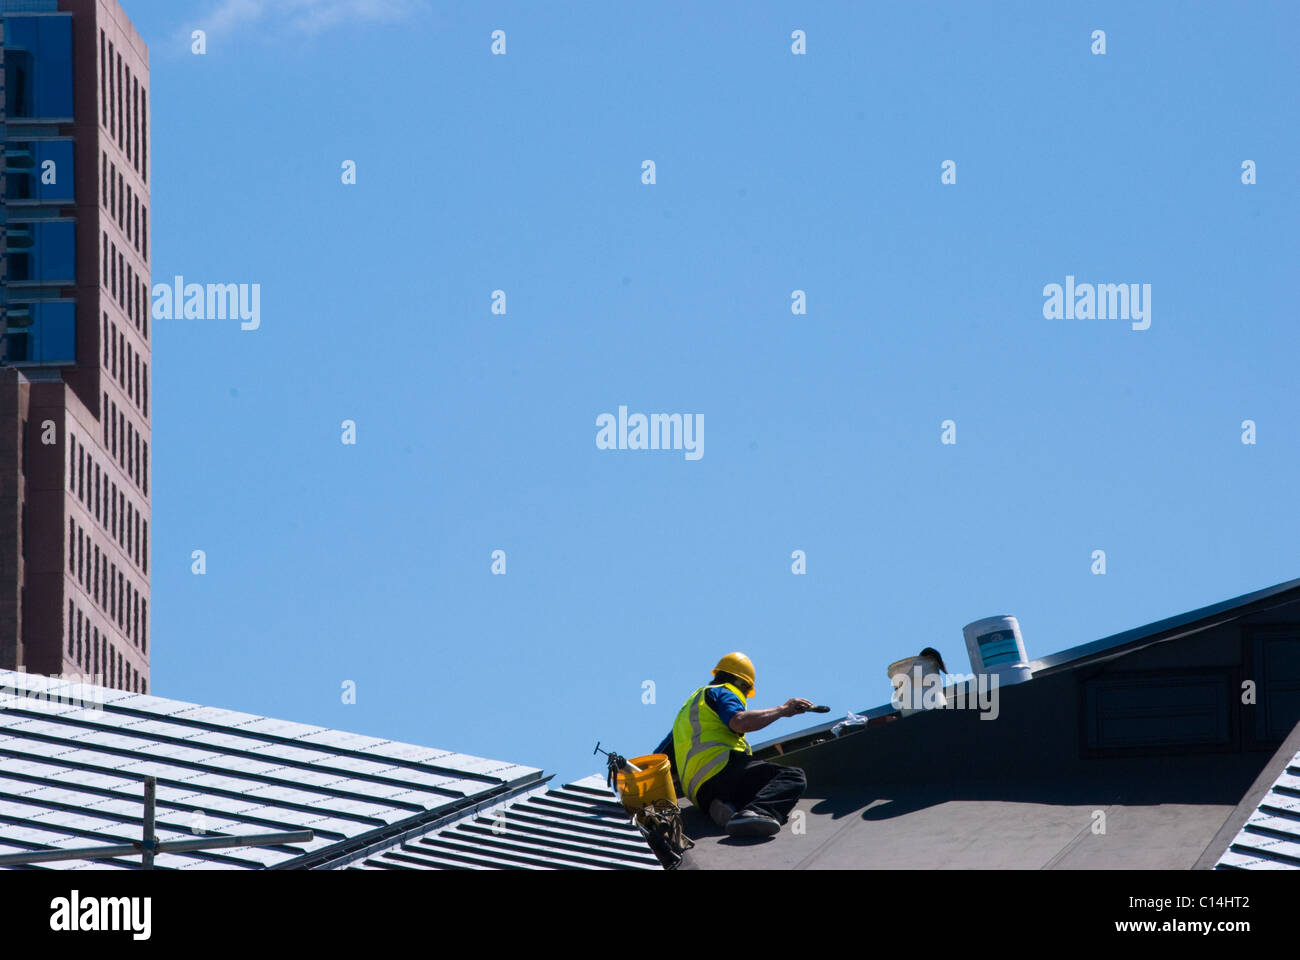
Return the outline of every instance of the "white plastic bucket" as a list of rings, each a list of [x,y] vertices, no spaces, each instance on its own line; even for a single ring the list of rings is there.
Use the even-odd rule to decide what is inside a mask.
[[[1000,685],[1004,686],[1029,680],[1032,676],[1023,639],[1017,619],[1013,616],[996,616],[975,621],[962,628],[973,671],[977,675],[990,674],[998,676]]]
[[[890,701],[902,716],[909,716],[924,709],[934,709],[946,707],[946,700],[939,682],[926,679],[933,676],[943,677],[938,662],[929,656],[915,656],[902,659],[890,664],[887,672],[894,691]]]

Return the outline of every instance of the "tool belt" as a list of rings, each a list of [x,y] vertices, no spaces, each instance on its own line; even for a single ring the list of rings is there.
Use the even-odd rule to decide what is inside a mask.
[[[669,800],[659,798],[635,813],[634,820],[650,847],[666,870],[674,870],[681,864],[684,852],[694,847],[694,842],[683,833],[681,810]]]

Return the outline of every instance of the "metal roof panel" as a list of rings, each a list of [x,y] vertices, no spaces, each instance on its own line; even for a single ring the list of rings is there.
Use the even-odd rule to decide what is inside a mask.
[[[473,797],[486,797],[542,776],[539,769],[502,761],[124,691],[102,691],[103,708],[87,709],[43,695],[27,698],[28,711],[0,711],[0,765],[0,810],[14,822],[0,823],[0,846],[85,846],[95,838],[134,839],[140,827],[142,778],[158,776],[158,834],[191,837],[198,821],[210,832],[255,834],[304,827],[322,832],[316,840],[289,850],[240,849],[158,857],[157,867],[246,869],[283,863],[313,851],[348,850],[348,845],[390,830],[394,836],[411,833],[411,824],[472,813]],[[56,869],[106,869],[108,864],[62,860]],[[13,676],[0,670],[0,686]]]
[[[446,823],[408,837],[388,847],[368,851],[361,856],[332,864],[337,868],[347,868],[362,862],[372,867],[411,869],[444,869],[452,866],[496,869],[662,869],[655,855],[601,778],[590,777],[559,789],[535,788],[496,803],[483,804]],[[567,816],[556,816],[556,808],[547,808],[544,802],[562,798]]]

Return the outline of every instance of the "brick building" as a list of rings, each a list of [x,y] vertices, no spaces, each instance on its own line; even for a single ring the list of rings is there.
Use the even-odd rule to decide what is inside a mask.
[[[4,88],[0,124],[5,142],[0,235],[3,269],[0,298],[0,666],[44,674],[100,674],[105,685],[135,691],[148,690],[150,462],[149,157],[148,50],[115,0],[2,0]]]

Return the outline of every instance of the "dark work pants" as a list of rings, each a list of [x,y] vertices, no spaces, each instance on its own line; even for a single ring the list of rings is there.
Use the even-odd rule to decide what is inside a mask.
[[[780,824],[785,824],[789,814],[806,788],[807,782],[803,769],[756,760],[740,751],[732,751],[726,764],[721,771],[703,784],[696,793],[700,808],[707,815],[713,800],[717,799],[732,806],[737,812],[746,809],[775,818]]]

